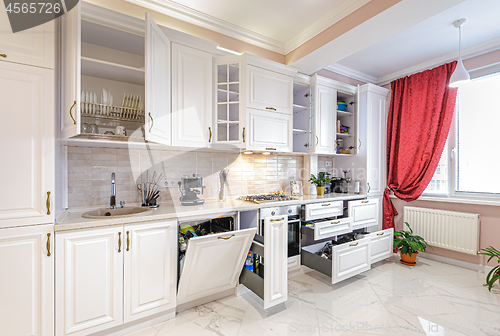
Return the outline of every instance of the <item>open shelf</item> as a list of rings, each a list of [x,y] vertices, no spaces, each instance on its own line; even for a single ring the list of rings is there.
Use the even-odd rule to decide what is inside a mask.
[[[337,115],[338,117],[347,116],[353,116],[354,114],[353,112],[341,111],[337,110]]]
[[[81,57],[81,61],[82,75],[90,76],[112,80],[121,82],[125,82],[140,85],[145,85],[145,69],[141,68],[136,68],[116,63],[85,57]]]
[[[352,134],[342,133],[337,133],[335,134],[339,137],[350,137],[354,136]]]
[[[124,136],[120,135],[102,134],[83,133],[78,136],[79,138],[90,139],[114,140],[123,141],[140,142],[144,142],[146,138],[142,137]]]
[[[299,129],[293,129],[293,132],[302,133],[307,133],[310,131]]]

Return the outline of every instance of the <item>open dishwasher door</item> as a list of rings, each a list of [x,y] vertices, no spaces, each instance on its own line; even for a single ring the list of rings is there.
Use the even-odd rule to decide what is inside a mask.
[[[226,232],[191,238],[189,241],[179,282],[177,299],[179,304],[181,304],[205,297],[236,287],[243,266],[257,229],[255,228],[246,229]]]

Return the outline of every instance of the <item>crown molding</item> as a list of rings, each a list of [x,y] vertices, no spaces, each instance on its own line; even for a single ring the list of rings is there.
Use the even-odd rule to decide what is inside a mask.
[[[158,12],[180,20],[229,36],[242,41],[277,53],[284,54],[285,50],[284,43],[243,28],[225,21],[168,0],[124,0],[130,3]]]
[[[367,74],[337,63],[330,65],[327,67],[325,69],[336,73],[347,77],[367,83],[375,83],[377,82],[377,78],[373,76]]]
[[[317,21],[305,29],[297,35],[285,43],[284,49],[286,55],[306,42],[333,25],[347,16],[361,7],[365,5],[371,1],[369,0],[351,0],[343,3],[331,14]]]
[[[417,65],[377,78],[376,85],[385,85],[396,79],[430,69],[440,65],[457,59],[458,55],[458,49],[457,51],[444,56],[438,57],[426,62],[421,63]],[[484,54],[496,50],[500,49],[500,37],[498,37],[461,50],[461,53],[464,60]],[[476,69],[469,69],[470,72]]]

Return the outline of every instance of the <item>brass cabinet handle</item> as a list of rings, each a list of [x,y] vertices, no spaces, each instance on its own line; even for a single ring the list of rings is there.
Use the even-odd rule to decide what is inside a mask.
[[[243,139],[243,143],[245,143],[245,127],[243,127],[242,137]]]
[[[232,234],[232,235],[226,238],[222,237],[218,237],[218,239],[224,240],[228,240],[235,236],[235,234]]]
[[[360,203],[365,203],[365,204],[370,202],[367,200],[365,200]]]
[[[118,239],[119,245],[118,253],[122,252],[121,251],[121,242],[122,244],[121,239],[121,232],[118,233],[119,237],[119,241]]]
[[[207,128],[209,129],[209,141],[208,141],[210,144],[212,137],[212,132],[211,127]]]
[[[151,122],[151,125],[149,129],[149,133],[151,133],[152,127],[153,129],[154,122],[153,118],[150,112],[148,114],[150,118]]]
[[[76,101],[74,101],[74,103],[71,107],[69,111],[70,116],[74,123],[74,125],[76,125],[76,121],[74,117],[73,116],[71,110],[72,112],[73,107],[75,107],[76,103]]]
[[[51,214],[50,209],[50,194],[51,194],[49,190],[47,193],[46,208],[47,206],[47,215],[50,215]]]
[[[277,111],[276,108],[270,107],[266,107],[267,110],[270,110]]]
[[[328,203],[323,203],[322,206],[329,206],[332,204]]]
[[[367,192],[368,194],[370,192],[371,188],[370,183],[367,182],[368,188],[369,188]]]
[[[358,150],[361,148],[362,143],[360,139],[358,138],[359,143]]]
[[[339,221],[334,221],[336,222],[331,222],[332,225],[338,224],[341,222]]]
[[[384,234],[385,233],[381,233],[377,234],[377,236],[383,236]]]
[[[351,244],[348,246],[354,247],[358,245],[360,243],[354,243],[356,244]]]
[[[5,58],[7,58],[7,55],[5,54],[0,54],[0,57]]]
[[[47,233],[47,242],[46,246],[47,250],[47,256],[49,257],[51,256],[50,249],[50,239],[51,233]]]
[[[273,222],[277,222],[282,221],[286,218],[281,218],[279,219],[272,219],[269,221]]]
[[[266,148],[266,150],[272,150],[276,151],[278,149],[274,148]]]
[[[129,231],[126,232],[127,236],[127,244],[126,251],[129,251],[130,242],[129,235]]]

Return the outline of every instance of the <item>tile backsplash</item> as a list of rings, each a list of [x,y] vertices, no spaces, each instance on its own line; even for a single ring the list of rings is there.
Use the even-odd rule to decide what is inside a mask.
[[[281,190],[288,192],[290,188],[289,183],[293,180],[302,180],[304,184],[308,177],[304,170],[304,161],[302,156],[273,155],[245,155],[238,153],[205,150],[189,151],[126,149],[74,147],[68,147],[68,207],[93,207],[108,206],[111,192],[111,172],[116,173],[117,202],[124,201],[128,204],[137,204],[141,201],[137,185],[142,173],[149,171],[150,175],[155,171],[164,175],[161,184],[159,203],[177,201],[180,196],[177,182],[184,176],[195,174],[203,178],[205,189],[202,198],[215,199],[219,188],[219,171],[224,168],[229,168],[227,197],[236,197],[241,195],[266,193]],[[169,188],[165,187],[165,182],[169,182]]]

